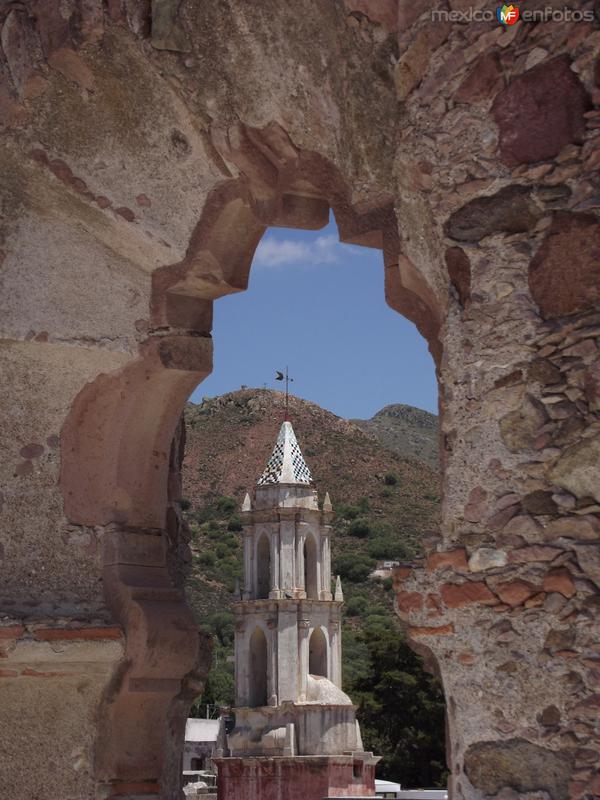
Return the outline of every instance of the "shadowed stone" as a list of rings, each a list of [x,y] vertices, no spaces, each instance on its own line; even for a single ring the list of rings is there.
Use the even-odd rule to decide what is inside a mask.
[[[600,502],[600,436],[584,440],[568,448],[550,471],[549,476],[554,483],[570,492],[579,498],[590,496]]]
[[[539,210],[532,200],[528,188],[520,185],[510,185],[493,195],[474,199],[452,214],[443,227],[447,236],[458,241],[475,242],[493,234],[526,232],[535,225],[540,215]]]
[[[500,421],[500,433],[505,444],[512,453],[532,446],[539,429],[547,419],[547,415],[543,405],[536,399],[527,395],[520,408],[504,416]]]
[[[498,741],[483,742],[472,745],[465,754],[465,770],[473,786],[488,795],[495,795],[506,786],[520,792],[546,791],[553,800],[565,800],[569,797],[568,786],[573,764],[573,755],[566,752],[557,752],[539,746],[522,739],[512,739],[504,742]]]
[[[499,128],[499,146],[502,160],[511,166],[554,158],[567,144],[582,141],[585,133],[585,120],[583,114],[590,108],[588,95],[580,81],[570,68],[570,59],[565,55],[543,63],[516,78],[502,91],[497,95],[492,108],[492,114]]]
[[[191,48],[186,34],[181,27],[178,20],[178,16],[181,0],[152,0],[152,28],[151,39],[153,47],[160,50],[169,50],[179,52],[190,52]]]
[[[471,280],[471,271],[470,262],[468,257],[462,248],[456,246],[446,249],[445,254],[445,259],[451,283],[455,288],[458,294],[460,303],[463,307],[470,298]]]
[[[470,72],[454,94],[454,101],[460,103],[469,103],[491,99],[495,91],[501,86],[502,78],[502,69],[499,56],[496,52],[485,53],[477,59]]]
[[[529,265],[529,284],[532,295],[544,318],[561,316],[597,306],[600,301],[600,224],[594,215],[559,212],[554,217],[545,239]]]

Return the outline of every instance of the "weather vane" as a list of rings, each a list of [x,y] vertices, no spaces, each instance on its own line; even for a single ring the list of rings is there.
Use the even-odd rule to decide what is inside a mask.
[[[288,421],[289,413],[289,383],[295,379],[289,377],[288,372],[288,367],[286,366],[285,370],[285,374],[280,371],[276,371],[276,375],[275,379],[279,381],[285,380],[285,420]]]

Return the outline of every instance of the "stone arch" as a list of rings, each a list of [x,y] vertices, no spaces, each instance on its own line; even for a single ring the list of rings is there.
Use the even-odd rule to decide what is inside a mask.
[[[261,707],[267,705],[268,697],[268,651],[267,640],[264,632],[261,627],[256,627],[251,635],[249,643],[249,707]]]
[[[327,638],[321,627],[313,629],[309,641],[309,674],[329,678],[329,648]]]
[[[305,587],[306,595],[308,599],[319,599],[318,570],[318,548],[313,534],[309,533],[306,537],[304,545],[304,565]]]
[[[271,547],[269,538],[266,533],[262,533],[259,537],[256,546],[256,599],[268,599],[271,588]]]
[[[568,743],[593,717],[597,679],[586,662],[596,636],[598,570],[592,557],[600,532],[596,503],[598,385],[594,331],[597,326],[597,121],[585,113],[597,100],[597,21],[534,29],[492,30],[481,53],[481,27],[435,23],[417,4],[322,0],[206,3],[191,15],[189,3],[64,3],[2,4],[0,113],[7,146],[1,149],[3,218],[0,257],[11,305],[2,309],[8,416],[3,482],[3,602],[4,690],[20,693],[23,648],[43,656],[49,636],[86,643],[90,668],[61,654],[61,669],[34,678],[47,705],[82,706],[81,724],[50,732],[15,704],[6,725],[24,725],[18,744],[38,730],[39,763],[56,764],[63,796],[178,794],[177,749],[191,685],[201,671],[202,646],[173,578],[174,554],[185,545],[177,535],[176,490],[169,503],[169,443],[186,394],[205,371],[213,298],[245,288],[253,248],[267,224],[317,227],[333,207],[342,240],[383,248],[387,303],[415,321],[430,343],[442,375],[443,536],[428,541],[427,571],[397,574],[397,610],[407,622],[409,639],[440,658],[456,745],[451,754],[452,789],[466,798],[502,792],[496,765],[507,764],[502,781],[556,796],[598,794],[596,735],[582,748]],[[82,669],[97,691],[86,699],[76,686],[66,693],[63,671]],[[7,758],[15,797],[29,765],[16,749]],[[521,655],[518,664],[492,658],[499,632]],[[530,761],[556,782],[531,786]],[[490,685],[514,694],[510,706],[496,706]],[[464,684],[478,687],[481,699],[475,714]],[[549,410],[541,400],[560,393],[569,392]],[[564,270],[565,252],[576,258],[576,269]],[[40,794],[52,777],[39,769]],[[176,627],[191,634],[181,649]],[[84,767],[72,769],[72,752]]]

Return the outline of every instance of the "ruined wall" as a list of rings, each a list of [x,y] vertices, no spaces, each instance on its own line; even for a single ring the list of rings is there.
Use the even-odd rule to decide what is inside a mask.
[[[411,640],[441,674],[448,704],[449,732],[448,760],[454,797],[502,796],[589,797],[600,794],[600,743],[598,737],[598,628],[600,527],[598,438],[599,430],[599,201],[598,78],[599,25],[591,3],[577,3],[590,22],[519,23],[512,28],[474,23],[444,27],[424,13],[404,36],[397,83],[409,123],[397,160],[404,251],[419,269],[426,269],[428,256],[418,233],[425,203],[436,224],[435,255],[445,260],[453,290],[443,329],[440,392],[444,473],[442,538],[431,537],[425,562],[418,569],[397,571],[397,610],[408,623]]]
[[[199,636],[178,583],[185,570],[186,546],[177,515],[178,469],[170,448],[185,399],[212,367],[212,300],[246,287],[251,256],[267,224],[277,221],[314,228],[327,222],[328,205],[313,189],[310,176],[319,173],[354,235],[370,235],[370,223],[356,231],[354,204],[377,210],[390,202],[395,103],[387,30],[369,23],[360,36],[351,34],[344,6],[331,2],[295,4],[292,9],[275,2],[201,4],[143,0],[4,2],[0,11],[0,122],[2,126],[0,256],[3,407],[0,555],[0,739],[0,794],[13,798],[54,795],[62,797],[155,796],[178,797],[183,726],[191,698],[199,692],[209,657],[207,642]],[[299,149],[309,155],[298,170]]]
[[[437,3],[386,0],[198,3],[163,0],[14,1],[0,8],[1,205],[0,255],[3,409],[0,553],[0,690],[1,786],[11,798],[36,796],[52,785],[62,797],[177,796],[178,757],[187,705],[200,683],[208,656],[177,585],[187,556],[176,513],[177,477],[170,446],[186,396],[211,369],[212,301],[246,287],[252,254],[267,225],[320,228],[333,207],[343,240],[383,248],[387,302],[417,323],[439,365],[444,467],[443,527],[423,567],[398,577],[398,611],[407,619],[411,640],[441,673],[448,701],[452,787],[455,797],[514,796],[540,791],[553,798],[599,794],[597,605],[598,553],[598,151],[597,146],[599,21],[520,23],[506,30],[495,21],[431,19]],[[452,0],[440,10],[485,9],[480,1]],[[578,2],[578,11],[594,12],[594,2]]]

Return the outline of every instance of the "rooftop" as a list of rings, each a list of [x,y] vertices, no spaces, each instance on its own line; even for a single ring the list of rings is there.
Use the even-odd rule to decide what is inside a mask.
[[[257,482],[259,486],[278,483],[289,484],[302,484],[307,485],[312,482],[312,477],[299,446],[291,423],[287,420],[282,423],[273,452],[262,475]]]

